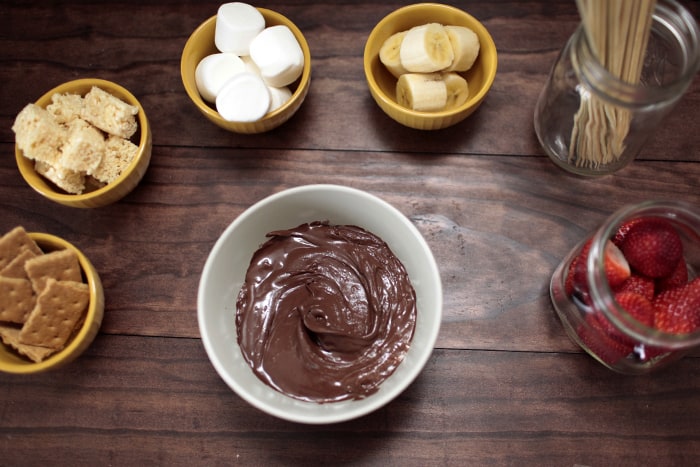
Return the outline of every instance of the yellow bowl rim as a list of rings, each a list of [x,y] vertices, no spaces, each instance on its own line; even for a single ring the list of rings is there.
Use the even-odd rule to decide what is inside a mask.
[[[267,113],[263,118],[254,122],[250,122],[249,125],[262,125],[269,120],[273,120],[279,115],[284,113],[295,104],[298,99],[305,96],[310,81],[311,69],[311,57],[309,45],[303,33],[289,18],[275,11],[259,7],[257,8],[267,20],[268,16],[279,23],[288,26],[299,42],[304,56],[304,64],[301,76],[299,78],[299,83],[292,96],[285,104],[271,112]],[[191,71],[185,67],[185,58],[195,46],[197,36],[205,30],[215,24],[217,15],[213,15],[200,24],[191,34],[186,42],[181,55],[180,66],[181,79],[186,92],[197,108],[211,120],[218,122],[234,132],[230,125],[246,126],[247,122],[233,122],[225,120],[218,112],[205,102],[194,85],[184,79]]]
[[[7,373],[22,374],[38,373],[57,368],[71,361],[78,356],[77,352],[82,347],[96,323],[98,329],[94,330],[96,335],[99,330],[104,312],[104,291],[97,271],[87,257],[76,247],[71,243],[64,239],[51,234],[38,232],[28,232],[29,236],[38,244],[42,251],[46,248],[52,248],[45,251],[54,251],[62,249],[71,249],[76,253],[83,274],[88,285],[90,297],[88,308],[81,328],[66,347],[50,356],[42,362],[33,362],[28,360],[16,363],[0,362],[0,371]]]
[[[418,118],[424,118],[437,119],[451,117],[467,111],[481,102],[489,91],[495,79],[497,68],[497,49],[491,35],[480,21],[465,11],[453,6],[439,3],[419,3],[405,6],[393,11],[380,20],[370,33],[365,45],[363,59],[364,71],[369,86],[375,96],[388,106],[398,112]],[[447,110],[426,112],[409,109],[400,105],[384,93],[371,72],[371,63],[372,57],[369,48],[370,40],[381,29],[398,16],[410,11],[423,9],[427,7],[443,9],[470,18],[478,31],[475,31],[480,38],[486,38],[488,47],[492,49],[494,53],[488,56],[488,74],[484,74],[484,83],[479,92],[472,96],[461,106]]]
[[[39,102],[50,102],[52,94],[70,92],[74,89],[84,86],[93,85],[107,91],[111,88],[116,89],[125,96],[128,103],[138,107],[139,111],[137,115],[140,133],[139,148],[136,156],[116,180],[100,188],[86,193],[78,194],[61,193],[52,189],[48,182],[34,170],[32,161],[24,157],[23,152],[15,145],[15,154],[18,167],[25,181],[36,191],[47,198],[63,204],[73,204],[77,205],[84,201],[94,200],[112,190],[132,175],[139,165],[147,149],[151,130],[144,109],[136,97],[124,87],[114,82],[98,78],[78,78],[61,84],[48,91],[34,102],[40,106]],[[46,183],[37,184],[30,181],[33,174]]]

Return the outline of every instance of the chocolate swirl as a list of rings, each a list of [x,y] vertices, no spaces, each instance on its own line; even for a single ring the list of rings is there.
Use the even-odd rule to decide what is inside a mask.
[[[415,293],[403,265],[380,238],[356,226],[332,226],[325,222],[315,222],[292,229],[268,233],[269,240],[254,254],[237,301],[236,323],[238,340],[244,356],[260,379],[277,390],[294,398],[321,403],[363,398],[377,391],[380,384],[393,373],[406,354],[414,332],[416,317]]]

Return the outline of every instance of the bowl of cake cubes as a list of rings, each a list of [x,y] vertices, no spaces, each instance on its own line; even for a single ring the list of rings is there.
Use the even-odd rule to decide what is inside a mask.
[[[99,331],[104,311],[104,291],[99,275],[87,257],[75,246],[66,240],[48,233],[27,232],[22,225],[0,234],[0,371],[13,374],[38,373],[56,369],[72,361],[87,349]]]
[[[25,181],[39,194],[59,204],[79,208],[96,208],[116,202],[131,192],[142,179],[150,163],[152,144],[151,130],[144,109],[131,92],[114,82],[95,78],[85,78],[66,82],[50,90],[33,103],[27,104],[17,115],[12,127],[16,141],[15,152],[18,168]]]

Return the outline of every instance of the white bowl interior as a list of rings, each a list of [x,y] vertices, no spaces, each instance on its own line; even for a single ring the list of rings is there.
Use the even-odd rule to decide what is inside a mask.
[[[218,374],[244,400],[266,413],[291,421],[314,424],[338,422],[358,417],[375,410],[389,402],[404,390],[421,371],[431,354],[439,331],[442,312],[442,290],[438,268],[429,247],[418,230],[400,211],[377,197],[357,189],[334,185],[307,185],[286,190],[270,196],[251,206],[229,225],[215,244],[204,266],[198,293],[198,317],[200,332],[205,349]],[[236,298],[253,254],[266,240],[265,234],[274,230],[291,228],[306,222],[327,220],[332,224],[357,225],[375,234],[385,241],[405,266],[416,293],[417,305],[417,322],[411,346],[404,360],[394,373],[382,384],[377,392],[365,399],[322,404],[297,400],[279,393],[258,379],[245,361],[238,347],[235,323]]]

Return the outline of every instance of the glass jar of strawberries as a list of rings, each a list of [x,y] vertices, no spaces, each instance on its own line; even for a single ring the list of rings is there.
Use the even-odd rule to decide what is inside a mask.
[[[700,343],[700,212],[697,207],[678,202],[650,201],[625,207],[613,214],[594,232],[571,251],[554,271],[550,285],[550,294],[555,309],[569,336],[602,364],[618,372],[630,374],[646,373],[676,360]]]

